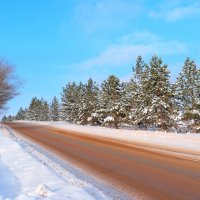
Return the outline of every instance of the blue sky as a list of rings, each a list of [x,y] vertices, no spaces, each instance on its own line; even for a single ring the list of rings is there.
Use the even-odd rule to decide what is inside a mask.
[[[123,80],[128,80],[131,75],[133,66],[138,55],[142,55],[147,63],[151,56],[155,54],[162,57],[164,61],[169,65],[169,68],[172,73],[172,80],[178,74],[185,59],[188,56],[195,60],[197,64],[200,62],[200,28],[199,24],[200,20],[200,1],[196,0],[151,0],[143,0],[139,1],[133,0],[33,0],[0,0],[1,11],[0,14],[0,56],[4,58],[16,67],[16,74],[25,81],[20,95],[8,103],[9,110],[4,114],[15,114],[20,107],[27,107],[32,97],[43,97],[49,101],[56,95],[59,97],[63,86],[70,81],[85,81],[90,77],[94,78],[99,84],[111,74],[115,74]]]

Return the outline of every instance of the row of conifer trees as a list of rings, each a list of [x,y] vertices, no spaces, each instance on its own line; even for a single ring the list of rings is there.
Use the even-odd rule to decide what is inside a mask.
[[[28,108],[23,110],[22,107],[14,118],[18,120],[41,120],[45,121],[49,120],[56,121],[62,120],[84,125],[88,124],[93,125],[111,126],[117,128],[121,126],[133,126],[139,128],[158,128],[162,130],[169,130],[173,128],[178,129],[185,127],[190,131],[195,132],[200,132],[200,71],[193,60],[187,58],[184,63],[181,71],[175,81],[170,81],[170,73],[167,65],[163,63],[162,59],[154,55],[148,64],[144,62],[141,56],[138,56],[134,67],[132,76],[130,80],[126,82],[121,82],[119,78],[114,75],[109,76],[100,86],[90,78],[84,85],[83,83],[69,82],[66,86],[62,88],[60,103],[55,96],[50,104],[43,99],[33,98]]]

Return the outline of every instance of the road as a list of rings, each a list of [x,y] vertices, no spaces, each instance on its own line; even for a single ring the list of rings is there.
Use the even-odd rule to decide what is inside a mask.
[[[92,136],[65,130],[58,129],[46,126],[23,123],[9,123],[8,126],[15,130],[20,134],[39,144],[62,157],[63,159],[70,160],[94,173],[100,177],[112,183],[117,186],[124,188],[131,193],[136,191],[141,194],[145,194],[149,199],[170,200],[200,200],[200,162],[193,160],[151,151],[140,147],[128,144],[121,140],[121,142],[101,137]]]

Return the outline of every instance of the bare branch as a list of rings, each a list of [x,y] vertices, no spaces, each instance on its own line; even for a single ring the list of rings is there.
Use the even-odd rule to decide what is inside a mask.
[[[7,102],[8,101],[18,95],[20,95],[19,94],[18,90],[22,83],[19,78],[15,76],[15,71],[14,66],[11,65],[6,62],[5,60],[1,59],[0,60],[0,110],[4,109]]]

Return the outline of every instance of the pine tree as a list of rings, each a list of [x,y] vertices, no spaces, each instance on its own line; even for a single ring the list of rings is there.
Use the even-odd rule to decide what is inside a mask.
[[[49,110],[49,105],[47,101],[43,99],[42,98],[39,102],[39,107],[41,108],[40,113],[39,120],[42,121],[48,121],[50,119],[49,116],[50,115]]]
[[[50,106],[50,119],[53,121],[59,121],[60,118],[59,113],[60,108],[59,107],[59,103],[57,97],[54,97]]]
[[[28,120],[42,121],[46,121],[49,120],[49,106],[47,102],[47,101],[42,98],[43,99],[37,99],[35,96],[31,101],[30,106],[29,104],[28,115]]]
[[[170,73],[168,69],[168,66],[164,64],[163,63],[162,59],[157,57],[158,56],[153,56],[150,62],[150,76],[148,81],[148,85],[147,94],[149,94],[151,98],[151,102],[149,107],[147,107],[148,110],[151,117],[151,121],[153,125],[159,126],[162,130],[166,130],[174,125],[174,115],[176,114],[174,108],[175,103],[174,102],[174,95],[170,81]]]
[[[5,114],[1,120],[2,124],[3,123],[7,122],[7,116]]]
[[[143,111],[146,106],[148,101],[145,92],[147,86],[148,88],[147,80],[148,82],[149,74],[149,68],[147,64],[145,64],[145,63],[141,56],[138,56],[135,67],[133,67],[133,77],[132,77],[128,87],[130,92],[130,107],[131,109],[129,115],[130,123],[136,125],[140,127],[147,127],[149,123],[148,121],[149,121],[148,117]]]
[[[63,89],[62,93],[61,94],[61,116],[63,120],[68,120],[74,122],[76,117],[77,117],[77,109],[76,102],[78,94],[78,87],[75,82],[70,83],[70,81]]]
[[[112,75],[108,77],[108,79],[103,82],[101,86],[101,100],[100,104],[101,108],[100,111],[103,122],[104,125],[108,124],[113,126],[117,129],[122,121],[123,120],[121,119],[125,117],[125,113],[124,115],[123,110],[121,103],[121,97],[122,97],[120,80],[116,76]]]
[[[177,99],[179,110],[181,120],[185,120],[190,122],[188,127],[192,129],[193,132],[200,132],[200,110],[199,106],[200,96],[200,72],[197,68],[196,65],[193,60],[190,60],[190,58],[187,58],[184,64],[181,72],[178,77],[175,85],[176,87],[176,91]]]
[[[173,98],[174,94],[173,93],[172,86],[169,79],[170,78],[170,74],[167,68],[167,65],[163,64],[162,59],[157,57],[158,56],[153,56],[150,62],[150,65],[143,68],[144,69],[138,78],[136,78],[137,88],[136,97],[137,101],[135,113],[135,119],[134,123],[141,125],[145,127],[149,127],[153,126],[155,127],[159,127],[163,130],[166,130],[172,126],[173,126],[175,113],[174,106],[175,104]],[[137,72],[135,76],[137,77]]]
[[[80,88],[79,93],[79,116],[78,123],[84,125],[90,123],[90,124],[94,124],[98,123],[97,119],[96,118],[96,112],[98,105],[98,87],[94,81],[90,78],[87,83]]]
[[[121,118],[121,122],[120,124],[124,126],[130,126],[128,125],[132,124],[132,116],[133,100],[133,96],[134,90],[133,92],[133,87],[132,83],[128,82],[122,82],[120,91],[121,89],[120,108]]]
[[[38,107],[38,99],[35,97],[33,98],[32,99],[29,106],[28,111],[28,120],[38,120],[39,116]]]
[[[26,120],[27,116],[27,109],[23,109],[22,106],[17,113],[15,117],[17,121],[18,120]]]

